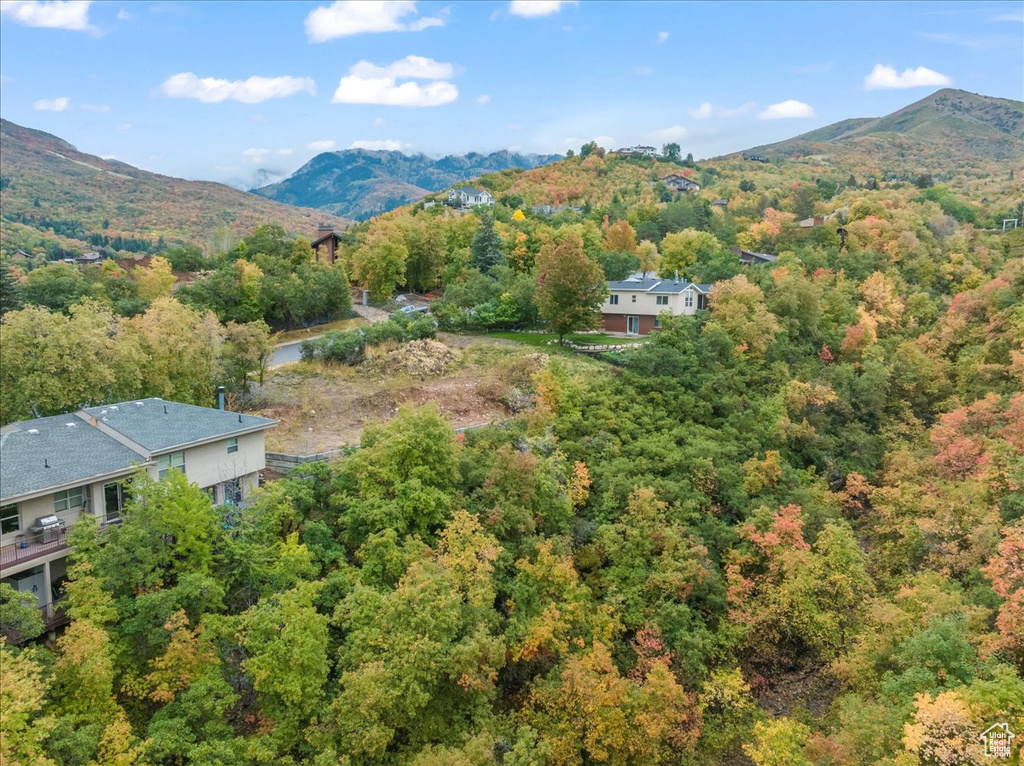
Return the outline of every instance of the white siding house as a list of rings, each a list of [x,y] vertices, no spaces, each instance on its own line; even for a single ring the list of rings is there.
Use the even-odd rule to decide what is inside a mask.
[[[695,314],[697,310],[707,308],[707,295],[711,288],[711,284],[696,284],[685,281],[634,276],[626,280],[608,283],[609,293],[602,308],[603,326],[606,331],[624,333],[632,335],[646,335],[660,327],[660,316],[666,313],[673,316]]]
[[[493,206],[495,203],[494,198],[488,191],[467,187],[454,188],[449,191],[448,199],[450,204],[455,204],[465,207],[471,207],[479,205]]]
[[[159,481],[171,470],[181,470],[189,480],[206,490],[215,504],[242,504],[258,483],[259,472],[265,467],[264,431],[276,424],[275,420],[150,398],[84,409],[75,413],[12,423],[0,429],[0,579],[34,598],[50,623],[54,618],[54,605],[67,570],[67,529],[86,513],[97,518],[102,526],[118,523],[124,502],[123,483],[140,468]]]

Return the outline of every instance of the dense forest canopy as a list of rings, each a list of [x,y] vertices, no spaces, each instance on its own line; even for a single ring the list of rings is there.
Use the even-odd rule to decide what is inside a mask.
[[[332,463],[309,464],[263,487],[249,508],[227,512],[176,473],[162,483],[136,478],[122,526],[101,532],[87,518],[76,525],[68,604],[73,621],[56,642],[3,643],[4,763],[532,765],[744,763],[917,766],[987,763],[978,734],[997,721],[1024,732],[1024,232],[985,231],[1020,212],[1013,172],[965,183],[938,177],[893,182],[863,166],[806,161],[677,163],[610,155],[591,147],[559,164],[482,178],[499,202],[487,213],[415,205],[359,225],[343,239],[336,266],[311,263],[308,245],[267,227],[216,257],[206,275],[171,295],[163,264],[115,289],[119,275],[33,271],[17,286],[3,328],[4,420],[75,407],[104,381],[78,389],[45,385],[70,331],[108,377],[133,397],[152,392],[199,402],[211,392],[226,349],[247,347],[238,328],[348,310],[348,303],[298,310],[300,297],[336,295],[349,274],[382,300],[399,287],[444,291],[434,310],[441,331],[557,326],[544,275],[565,273],[589,287],[633,269],[713,283],[709,311],[669,319],[642,349],[590,362],[550,353],[541,367],[508,367],[507,376],[529,388],[535,404],[518,417],[458,436],[432,406],[404,409],[388,425],[367,427],[358,450]],[[411,323],[363,339],[326,335],[301,369],[358,361],[369,342],[395,343],[436,331]],[[1,621],[11,639],[38,633],[37,615],[4,590]],[[675,193],[660,181],[671,171],[699,180],[701,193]],[[771,265],[742,268],[732,247],[776,255]]]

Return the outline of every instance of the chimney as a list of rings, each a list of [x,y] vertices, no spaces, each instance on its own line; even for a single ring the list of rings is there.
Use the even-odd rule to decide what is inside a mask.
[[[222,385],[217,387],[216,391],[217,399],[217,408],[222,411],[225,409],[225,387]]]
[[[334,227],[328,224],[320,223],[318,226],[318,238],[323,236],[334,232]]]

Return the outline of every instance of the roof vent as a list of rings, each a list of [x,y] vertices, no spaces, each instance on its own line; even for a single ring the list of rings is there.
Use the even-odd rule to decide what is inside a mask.
[[[49,468],[50,466],[48,461],[49,460],[44,458],[44,468]]]
[[[76,427],[77,424],[73,422],[69,422],[65,424],[67,425],[66,426],[71,428]]]
[[[28,428],[27,433],[32,434],[37,434],[40,432],[36,429],[29,429]]]
[[[111,410],[118,410],[118,406],[114,405],[113,405],[108,408]]]
[[[163,408],[163,410],[164,414],[168,414],[168,409],[166,403]]]
[[[242,423],[242,415],[240,412],[238,415],[238,422],[241,423]]]
[[[140,407],[144,406],[144,403],[140,401],[136,401],[135,404],[136,407]]]
[[[105,416],[107,414],[108,410],[105,409],[100,412],[101,416]]]

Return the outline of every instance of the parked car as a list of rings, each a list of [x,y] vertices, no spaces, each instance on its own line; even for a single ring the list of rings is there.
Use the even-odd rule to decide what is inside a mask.
[[[407,305],[399,308],[391,313],[392,316],[401,314],[408,315],[418,313],[426,314],[429,313],[429,306]]]

